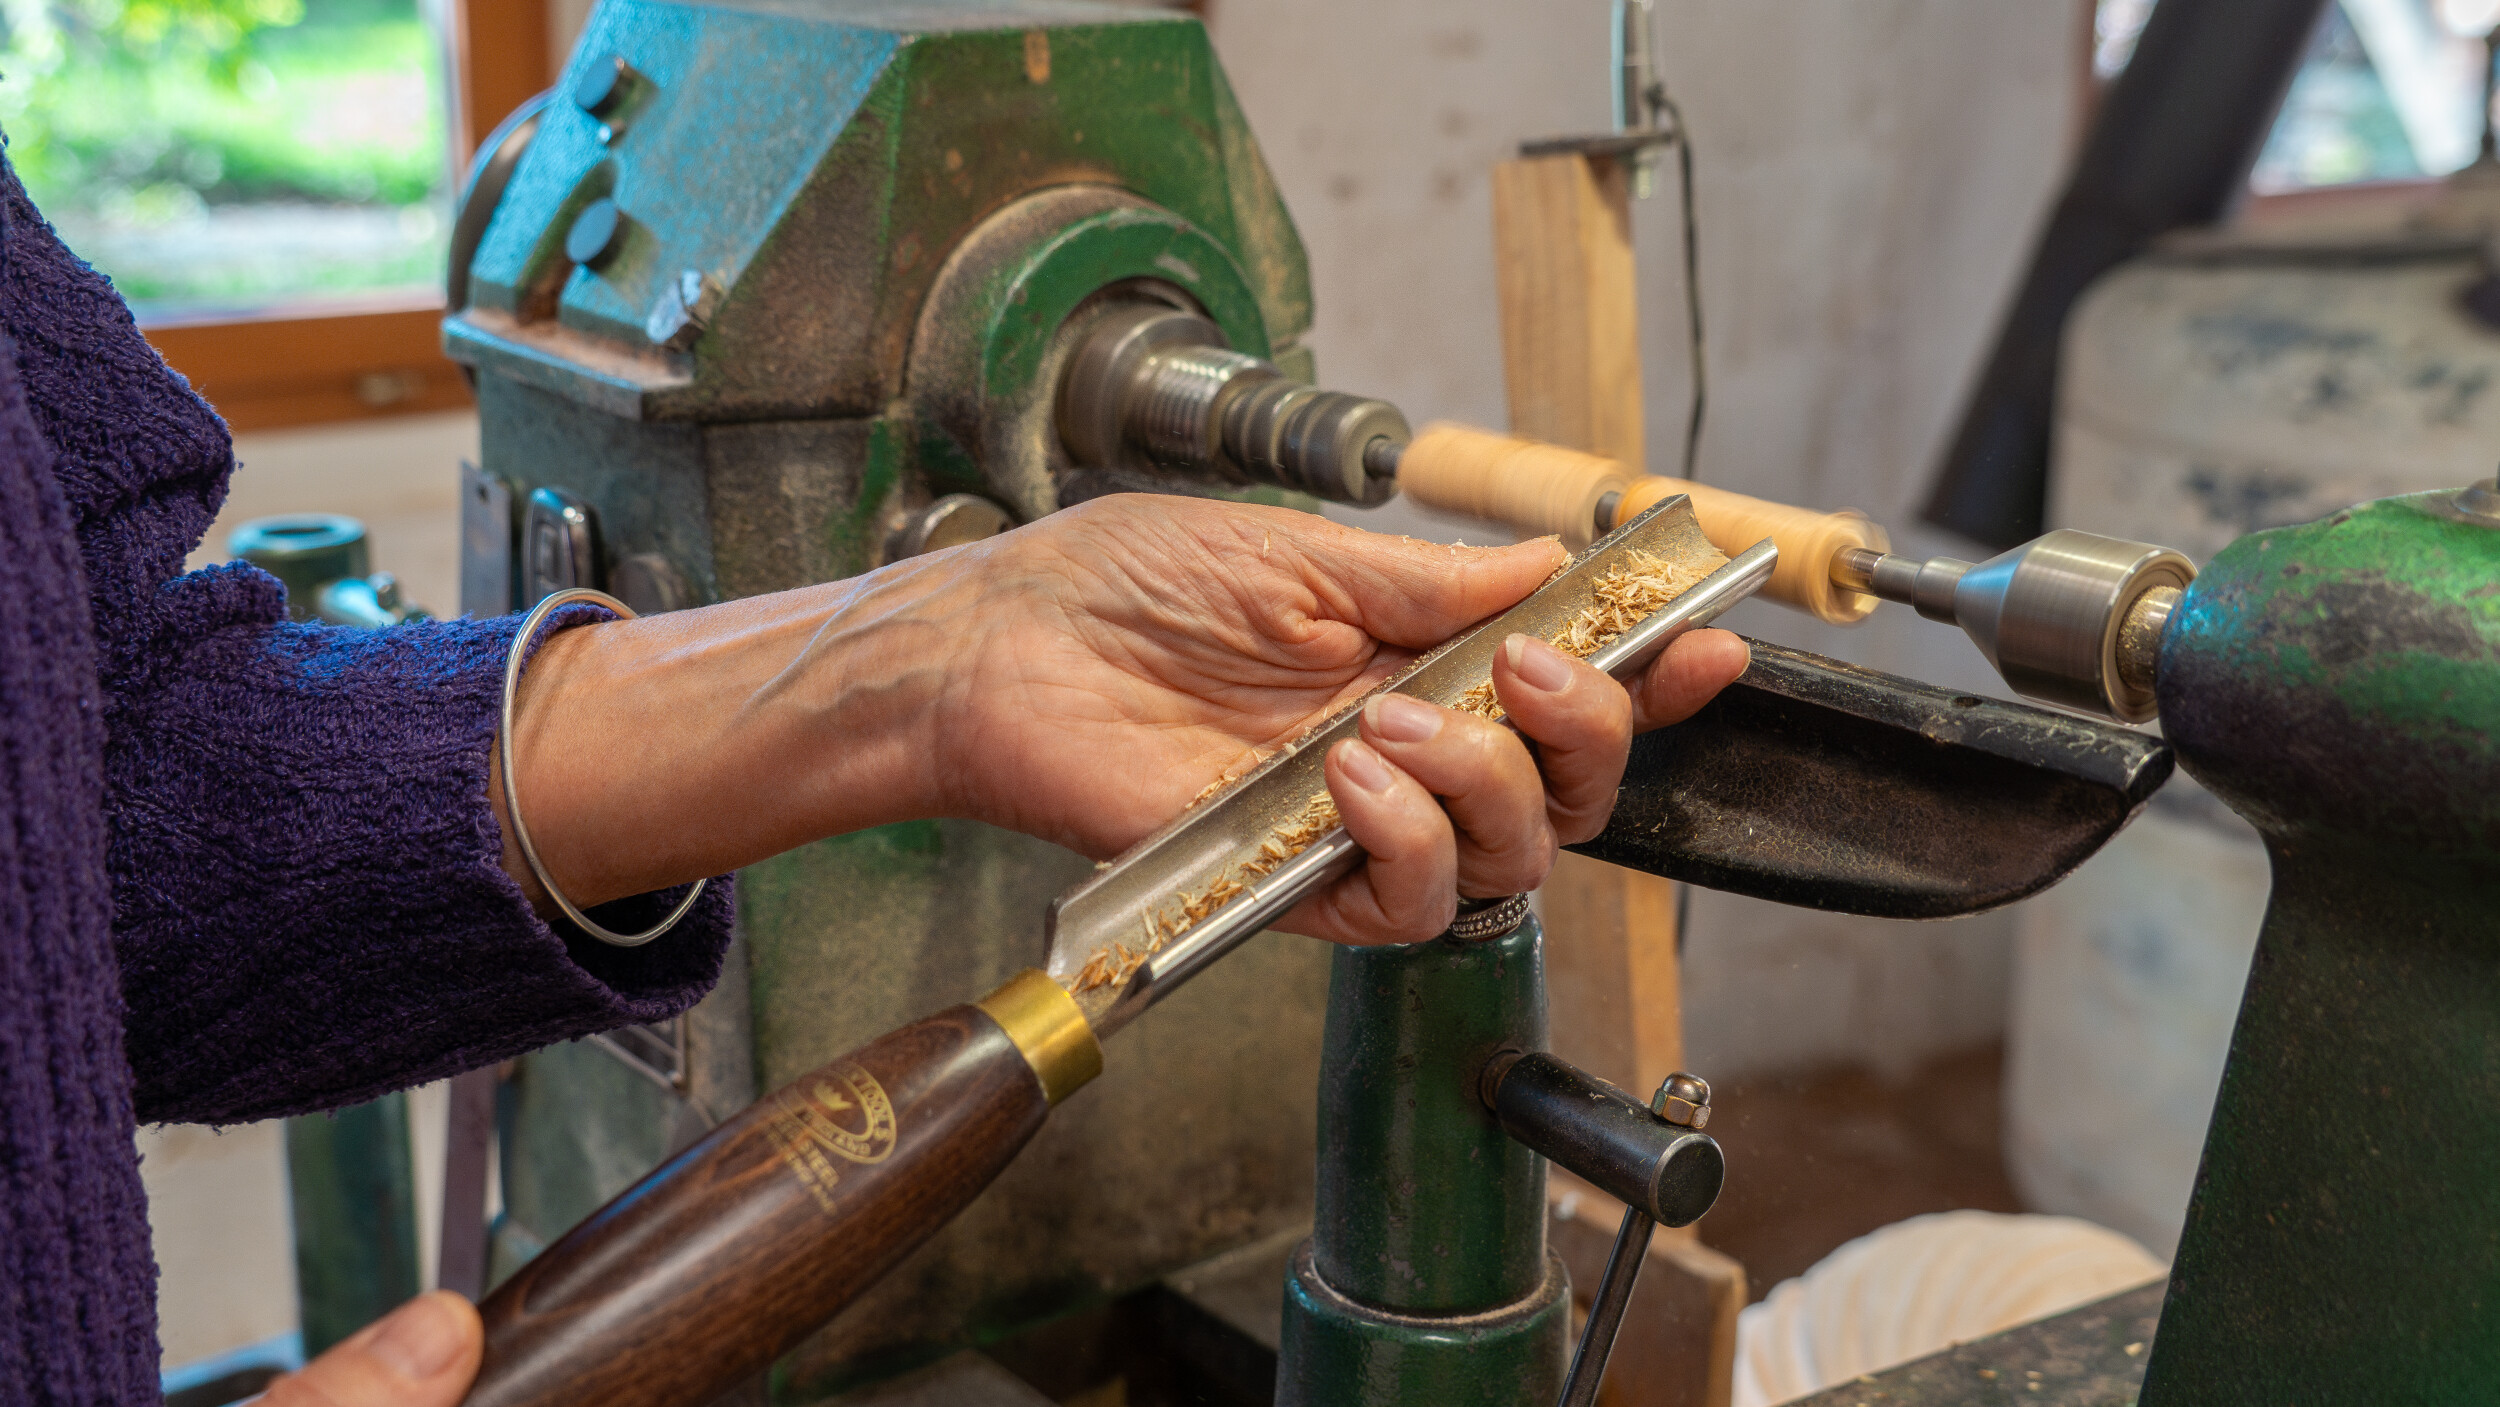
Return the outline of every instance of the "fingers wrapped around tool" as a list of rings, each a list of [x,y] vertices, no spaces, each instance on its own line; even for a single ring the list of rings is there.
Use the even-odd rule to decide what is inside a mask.
[[[1536,761],[1515,732],[1478,715],[1434,706],[1403,694],[1378,695],[1363,709],[1361,739],[1439,799],[1453,832],[1456,890],[1460,898],[1496,897],[1535,888],[1551,868],[1558,846],[1548,815],[1548,795]],[[1624,741],[1616,742],[1618,772]]]
[[[1455,911],[1458,879],[1457,841],[1440,801],[1421,781],[1393,763],[1365,739],[1350,739],[1332,748],[1324,763],[1328,786],[1347,831],[1369,857],[1360,869],[1295,909],[1280,926],[1331,941],[1355,944],[1415,942],[1429,939],[1447,927]]]
[[[1635,732],[1642,732],[1684,721],[1705,706],[1719,691],[1737,679],[1750,666],[1750,649],[1743,638],[1725,630],[1703,629],[1678,638],[1653,662],[1631,689]]]
[[[1497,653],[1492,672],[1495,693],[1512,725],[1537,744],[1548,827],[1559,843],[1572,844],[1595,837],[1609,818],[1626,763],[1634,720],[1633,703],[1623,687],[1594,667],[1528,635],[1512,634]]]
[[[1360,737],[1336,745],[1326,760],[1329,787],[1346,828],[1368,857],[1362,869],[1298,910],[1284,926],[1343,943],[1418,942],[1446,928],[1459,897],[1490,897],[1534,888],[1550,869],[1557,847],[1536,762],[1515,733],[1483,718],[1388,693],[1366,705]]]

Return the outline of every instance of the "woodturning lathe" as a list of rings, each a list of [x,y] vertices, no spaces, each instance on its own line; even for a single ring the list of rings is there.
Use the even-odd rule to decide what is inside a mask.
[[[2062,529],[1982,563],[1894,556],[1884,529],[1854,510],[1820,511],[1781,504],[1686,480],[1632,473],[1611,458],[1443,422],[1411,436],[1403,413],[1384,402],[1300,384],[1263,359],[1228,350],[1214,324],[1184,309],[1139,304],[1098,318],[1066,365],[1055,408],[1062,440],[1076,462],[1110,470],[1189,472],[1287,486],[1352,503],[1378,503],[1397,491],[1430,506],[1583,545],[1672,495],[1685,494],[1712,545],[1731,555],[1767,537],[1778,544],[1779,564],[1763,595],[1837,625],[1863,620],[1881,599],[1910,604],[1927,617],[1960,625],[2013,689],[2035,699],[2135,723],[2152,717],[2155,650],[2164,620],[2196,572],[2186,557],[2168,549]]]

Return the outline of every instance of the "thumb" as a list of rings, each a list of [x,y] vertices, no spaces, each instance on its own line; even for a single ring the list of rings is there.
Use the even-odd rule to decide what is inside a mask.
[[[478,1311],[462,1295],[439,1290],[417,1297],[319,1356],[301,1371],[275,1380],[259,1401],[266,1407],[455,1407],[470,1389],[481,1359],[483,1333]]]
[[[1540,538],[1510,546],[1469,548],[1365,531],[1319,520],[1304,530],[1306,577],[1335,615],[1392,644],[1415,650],[1437,645],[1456,632],[1513,605],[1546,582],[1570,557],[1555,538]]]

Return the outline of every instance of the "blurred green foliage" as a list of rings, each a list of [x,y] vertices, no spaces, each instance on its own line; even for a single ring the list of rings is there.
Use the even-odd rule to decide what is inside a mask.
[[[410,0],[0,0],[0,128],[9,136],[9,155],[40,204],[55,212],[66,206],[126,223],[163,219],[207,205],[271,202],[406,205],[425,199],[446,177],[446,156],[434,41]]]

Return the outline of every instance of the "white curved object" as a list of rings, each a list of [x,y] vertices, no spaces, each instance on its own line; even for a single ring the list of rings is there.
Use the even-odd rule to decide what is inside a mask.
[[[1850,1241],[1740,1314],[1733,1407],[1769,1407],[2146,1283],[2165,1274],[2165,1265],[2124,1235],[2076,1218],[1960,1211],[1917,1216]]]

